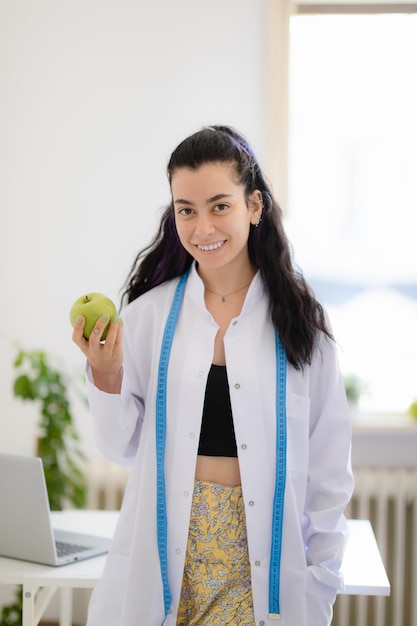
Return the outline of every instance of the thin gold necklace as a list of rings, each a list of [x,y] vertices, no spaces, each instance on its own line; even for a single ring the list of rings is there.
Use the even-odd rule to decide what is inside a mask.
[[[211,290],[207,288],[205,288],[207,292],[211,293],[221,298],[222,302],[225,302],[227,298],[240,292],[247,288],[251,283],[251,281],[239,289],[237,290],[224,295],[218,293]]]

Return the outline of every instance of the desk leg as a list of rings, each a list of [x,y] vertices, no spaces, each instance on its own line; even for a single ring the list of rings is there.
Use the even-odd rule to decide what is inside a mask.
[[[38,626],[39,623],[56,590],[56,588],[50,587],[41,588],[26,584],[23,584],[23,594],[22,603],[23,609],[22,622],[22,626]]]
[[[72,599],[73,595],[72,592],[72,588],[68,587],[62,587],[59,591],[60,595],[59,610],[59,626],[72,626]]]
[[[35,595],[37,588],[27,585],[23,585],[22,608],[23,606],[22,617],[22,626],[34,626],[35,602]]]

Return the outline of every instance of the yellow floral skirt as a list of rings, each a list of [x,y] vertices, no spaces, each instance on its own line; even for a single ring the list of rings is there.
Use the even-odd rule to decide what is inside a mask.
[[[196,481],[194,488],[187,549],[179,607],[177,615],[177,626],[207,626],[223,624],[245,626],[255,626],[251,584],[251,573],[248,552],[245,513],[241,486],[225,486],[204,481]]]

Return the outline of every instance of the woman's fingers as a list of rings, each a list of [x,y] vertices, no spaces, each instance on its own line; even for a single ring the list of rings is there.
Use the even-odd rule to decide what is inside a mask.
[[[85,323],[85,318],[81,316],[77,319],[73,329],[73,333],[72,338],[75,343],[84,351],[86,344],[89,345],[83,334]]]
[[[123,328],[121,320],[115,317],[111,321],[109,329],[105,341],[99,341],[107,322],[102,318],[96,324],[90,337],[90,344],[89,351],[87,356],[91,366],[94,382],[97,387],[108,393],[120,393],[121,388],[123,355],[122,350],[122,334]]]
[[[83,332],[85,325],[85,320],[81,315],[77,320],[74,326],[72,338],[86,356],[92,366],[98,369],[106,369],[114,370],[121,367],[122,359],[122,331],[123,327],[122,320],[117,316],[111,319],[105,341],[101,338],[109,322],[108,317],[104,315],[97,320],[88,340],[84,337]]]
[[[123,330],[123,325],[122,320],[118,316],[114,316],[111,321],[106,339],[104,343],[105,348],[113,353],[118,349],[121,349],[122,334]]]

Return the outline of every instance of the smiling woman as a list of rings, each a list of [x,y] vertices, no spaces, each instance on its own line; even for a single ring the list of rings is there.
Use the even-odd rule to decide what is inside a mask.
[[[132,626],[138,624],[174,626],[222,621],[248,626],[255,623],[270,626],[283,615],[287,626],[329,626],[336,593],[341,584],[339,569],[345,544],[346,525],[343,512],[352,491],[350,464],[350,419],[334,343],[323,310],[299,271],[294,269],[280,210],[246,140],[230,127],[218,126],[204,129],[185,139],[174,151],[167,167],[172,196],[154,241],[136,259],[126,285],[123,324],[111,324],[105,343],[100,343],[101,320],[87,343],[76,324],[73,337],[88,359],[89,396],[98,445],[111,460],[132,467],[119,524],[102,579],[96,586],[90,608],[88,626]]]

